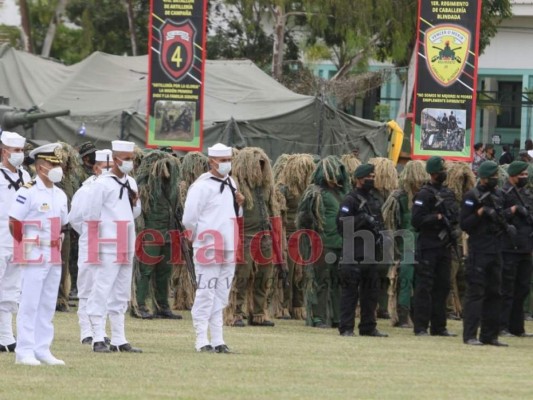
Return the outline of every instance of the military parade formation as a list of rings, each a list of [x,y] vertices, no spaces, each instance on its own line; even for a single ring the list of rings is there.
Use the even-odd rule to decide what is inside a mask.
[[[193,345],[198,352],[232,353],[223,336],[223,326],[274,328],[276,319],[300,320],[311,328],[336,329],[342,337],[356,336],[355,327],[360,336],[387,337],[389,333],[377,330],[377,318],[389,318],[391,327],[409,329],[417,336],[458,337],[446,327],[449,318],[463,320],[462,341],[469,346],[507,346],[500,337],[529,337],[524,325],[524,305],[528,300],[531,283],[533,240],[533,195],[528,170],[533,165],[527,161],[512,161],[502,166],[493,161],[475,158],[475,166],[434,156],[425,161],[412,160],[397,168],[389,158],[375,157],[362,164],[355,153],[321,158],[310,154],[284,154],[272,163],[265,151],[257,147],[233,148],[219,143],[208,148],[207,155],[195,151],[179,157],[168,148],[140,150],[133,142],[113,140],[110,149],[97,149],[90,141],[76,148],[60,141],[31,149],[25,138],[14,132],[1,133],[0,210],[0,352],[14,352],[17,365],[65,365],[50,352],[54,336],[53,315],[77,307],[81,344],[97,353],[123,352],[143,353],[126,339],[126,312],[135,318],[181,320],[180,311],[190,310],[196,338]]]

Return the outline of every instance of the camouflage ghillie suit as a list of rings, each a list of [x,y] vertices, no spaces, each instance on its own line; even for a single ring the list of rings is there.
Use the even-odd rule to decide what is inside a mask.
[[[318,162],[311,178],[311,183],[303,194],[299,204],[296,225],[298,229],[307,229],[315,231],[320,238],[321,243],[307,243],[306,253],[303,258],[307,260],[319,250],[318,259],[312,264],[306,265],[304,269],[306,282],[305,295],[306,310],[307,314],[306,325],[324,328],[338,325],[340,317],[340,289],[338,271],[338,265],[342,252],[342,237],[338,234],[336,220],[340,204],[351,188],[350,179],[344,166],[336,156],[329,156]]]

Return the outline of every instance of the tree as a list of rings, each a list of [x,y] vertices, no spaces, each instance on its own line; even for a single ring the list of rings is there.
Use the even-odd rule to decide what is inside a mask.
[[[60,23],[64,13],[68,0],[58,0],[54,13],[50,19],[49,27],[44,40],[41,52],[41,56],[45,57],[49,57],[53,42],[55,37],[58,24]]]

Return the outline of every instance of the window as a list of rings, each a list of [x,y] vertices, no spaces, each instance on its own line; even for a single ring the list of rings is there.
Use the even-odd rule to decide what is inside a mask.
[[[500,111],[497,117],[497,128],[521,128],[521,117],[522,107],[521,103],[522,91],[522,82],[502,82],[498,82],[498,97],[500,104]]]

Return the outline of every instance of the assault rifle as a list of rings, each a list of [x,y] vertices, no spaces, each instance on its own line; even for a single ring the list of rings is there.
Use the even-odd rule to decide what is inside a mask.
[[[498,234],[499,235],[504,231],[512,237],[516,235],[517,231],[514,225],[508,224],[500,213],[501,210],[496,207],[492,196],[489,190],[482,195],[478,197],[478,201],[484,208],[483,213],[487,215],[501,230]]]
[[[458,260],[460,261],[462,257],[460,253],[457,241],[457,236],[454,231],[450,221],[452,218],[450,211],[445,205],[445,201],[443,197],[435,190],[434,194],[437,201],[435,205],[437,211],[441,214],[444,227],[438,236],[440,240],[443,240],[447,237],[452,248]]]
[[[507,192],[504,193],[508,194],[512,191],[514,191],[517,197],[520,204],[524,209],[526,211],[526,215],[523,215],[526,217],[526,221],[529,225],[533,226],[533,217],[531,214],[530,210],[530,206],[526,204],[517,188],[515,188],[517,187],[512,185]],[[532,237],[533,235],[533,231],[529,236]]]
[[[384,230],[384,226],[380,222],[379,218],[376,217],[372,212],[368,204],[367,200],[363,197],[357,193],[357,197],[360,201],[359,210],[363,210],[367,213],[370,218],[367,218],[367,222],[370,226],[370,230],[374,236],[376,246],[380,247],[383,246],[383,237],[381,231]]]

